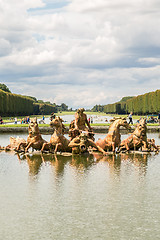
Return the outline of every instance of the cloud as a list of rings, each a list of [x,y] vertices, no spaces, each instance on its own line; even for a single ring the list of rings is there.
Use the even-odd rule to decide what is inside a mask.
[[[120,100],[123,96],[136,95],[155,90],[160,88],[159,80],[160,67],[159,54],[160,42],[159,44],[160,32],[159,25],[160,21],[159,16],[160,4],[158,0],[133,0],[129,1],[125,0],[72,0],[68,1],[62,0],[43,0],[16,0],[12,1],[8,0],[4,1],[0,0],[0,43],[1,47],[0,52],[0,82],[7,84],[10,89],[15,93],[34,96],[40,99],[49,100],[58,104],[63,102],[74,108],[81,107],[89,108],[96,104],[107,104]]]

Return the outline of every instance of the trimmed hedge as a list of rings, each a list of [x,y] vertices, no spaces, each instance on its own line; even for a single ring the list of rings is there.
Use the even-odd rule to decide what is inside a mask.
[[[49,104],[41,103],[35,103],[33,104],[34,108],[34,114],[37,115],[41,115],[45,114],[43,115],[50,114],[53,112],[57,112],[57,108],[56,107]]]
[[[0,91],[0,115],[6,116],[23,115],[30,115],[32,112],[33,114],[33,100],[30,99],[23,96],[10,93],[5,92],[1,90]]]
[[[3,116],[19,116],[43,114],[50,114],[55,111],[55,107],[51,105],[40,103],[42,104],[37,103],[32,99],[28,97],[20,95],[5,92],[1,90],[0,91],[0,115]]]
[[[121,102],[114,103],[112,104],[104,105],[104,110],[102,110],[106,113],[129,114],[128,113],[132,112],[135,114],[139,115],[156,114],[159,112],[160,112],[160,90],[156,90],[155,92],[151,92],[141,95],[136,96],[138,97],[133,97],[129,99],[124,102],[123,101]]]

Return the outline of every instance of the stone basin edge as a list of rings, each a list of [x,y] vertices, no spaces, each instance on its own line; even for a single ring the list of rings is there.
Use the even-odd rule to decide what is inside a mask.
[[[20,132],[24,133],[28,133],[28,127],[0,127],[0,133],[20,133]],[[108,133],[109,126],[93,126],[92,128],[95,133]],[[52,128],[48,127],[39,127],[41,135],[42,134],[51,134],[55,131]],[[152,133],[156,132],[160,132],[160,126],[147,126],[147,132]],[[126,129],[122,128],[120,128],[120,132],[123,134],[129,133],[128,132]],[[135,128],[135,126],[131,126],[131,130],[130,132],[133,132]],[[69,128],[69,127],[66,127],[65,132],[67,135]]]

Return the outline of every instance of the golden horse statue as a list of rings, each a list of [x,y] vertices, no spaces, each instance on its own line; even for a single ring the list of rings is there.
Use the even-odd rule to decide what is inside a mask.
[[[31,119],[31,123],[30,121],[28,129],[29,134],[27,138],[27,141],[25,142],[23,141],[18,144],[18,147],[14,150],[19,152],[21,150],[19,149],[24,149],[26,153],[31,146],[33,148],[31,149],[40,150],[41,150],[42,147],[45,142],[46,142],[42,137],[40,133],[37,121],[37,118],[33,118],[35,119]]]
[[[136,125],[136,127],[134,131],[128,138],[123,140],[120,145],[118,150],[119,152],[125,150],[127,151],[132,150],[138,150],[143,147],[144,147],[145,150],[149,151],[151,147],[155,146],[154,147],[156,148],[155,144],[148,139],[147,138],[147,132],[146,119],[142,118]]]
[[[53,133],[49,142],[45,142],[43,145],[41,150],[42,152],[49,149],[54,149],[54,152],[60,151],[65,152],[71,152],[71,148],[67,145],[69,145],[69,141],[64,135],[64,131],[65,127],[63,123],[62,124],[63,120],[59,117],[57,116],[50,122],[50,126],[54,128],[55,128],[54,133]]]
[[[122,126],[129,130],[130,128],[129,124],[127,122],[126,118],[114,118],[110,120],[111,124],[109,128],[107,136],[103,139],[97,139],[99,140],[95,143],[99,146],[106,151],[111,151],[115,152],[117,146],[118,148],[121,142],[120,127],[121,126]]]

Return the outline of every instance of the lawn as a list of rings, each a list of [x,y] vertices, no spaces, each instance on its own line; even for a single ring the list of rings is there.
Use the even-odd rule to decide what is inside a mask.
[[[10,123],[14,123],[14,117],[3,117],[3,122],[8,124],[5,124],[0,125],[0,127],[26,127],[29,125],[25,124],[9,124]],[[91,115],[106,116],[119,117],[126,117],[126,119],[128,119],[128,115],[123,115],[111,114],[107,114],[100,112],[89,112],[85,111],[85,113],[88,115],[86,116]],[[73,115],[76,113],[73,111],[71,112],[60,112],[54,114],[57,116],[69,115]],[[90,125],[93,126],[107,126],[111,124],[109,123],[94,123]],[[29,117],[32,118],[37,117],[37,119],[42,119],[43,115],[34,115]],[[134,120],[145,117],[147,116],[141,116],[133,115],[133,118]],[[148,123],[147,126],[159,126],[159,124],[157,123],[151,124],[153,123]],[[39,124],[40,127],[49,127],[49,124]],[[27,116],[17,116],[18,121],[19,121]],[[50,115],[46,115],[43,117],[48,118],[50,117]],[[65,126],[69,126],[69,124],[65,124]]]

